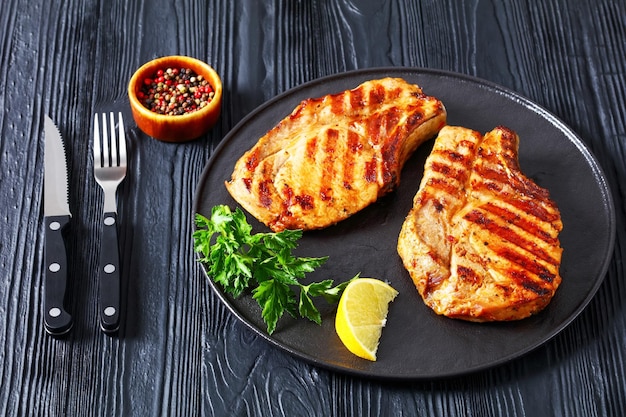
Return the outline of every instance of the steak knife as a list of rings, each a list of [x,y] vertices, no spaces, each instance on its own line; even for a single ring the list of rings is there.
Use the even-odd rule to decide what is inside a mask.
[[[73,324],[72,316],[65,309],[68,268],[64,232],[70,222],[71,214],[68,202],[68,178],[64,143],[57,127],[49,117],[45,115],[44,128],[45,139],[44,170],[44,207],[45,241],[44,318],[45,331],[54,336],[59,336],[69,332]]]

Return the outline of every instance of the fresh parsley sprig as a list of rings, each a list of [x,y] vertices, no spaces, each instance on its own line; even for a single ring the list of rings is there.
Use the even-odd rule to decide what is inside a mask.
[[[325,263],[329,257],[294,257],[291,251],[296,248],[302,235],[302,230],[286,230],[276,233],[252,233],[252,227],[248,222],[243,211],[238,208],[233,212],[226,204],[213,207],[210,219],[200,214],[195,216],[196,230],[193,235],[195,251],[200,254],[198,261],[206,265],[208,274],[217,283],[221,285],[225,292],[237,298],[247,289],[252,289],[252,296],[262,308],[262,317],[266,324],[268,333],[273,333],[280,318],[286,312],[295,318],[297,314],[318,324],[321,324],[321,316],[312,299],[322,296],[329,303],[337,303],[343,290],[349,281],[334,286],[333,280],[329,279],[305,285],[298,281]]]

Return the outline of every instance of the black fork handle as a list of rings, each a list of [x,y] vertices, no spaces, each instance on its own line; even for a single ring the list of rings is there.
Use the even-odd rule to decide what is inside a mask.
[[[117,226],[117,214],[114,212],[105,212],[103,218],[103,228],[99,269],[99,305],[100,327],[106,333],[114,333],[119,330],[120,320],[120,278],[121,274],[119,256],[119,248]]]

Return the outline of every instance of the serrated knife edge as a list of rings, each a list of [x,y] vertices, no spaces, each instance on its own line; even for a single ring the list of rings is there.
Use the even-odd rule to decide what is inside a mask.
[[[62,137],[55,123],[47,116],[45,116],[44,125],[44,151],[44,216],[59,215],[72,215],[69,208],[68,189],[68,176],[65,147]]]

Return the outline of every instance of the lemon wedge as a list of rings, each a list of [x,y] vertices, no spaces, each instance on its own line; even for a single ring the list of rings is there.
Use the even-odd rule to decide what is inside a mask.
[[[344,290],[339,302],[335,322],[335,328],[339,337],[348,350],[359,357],[372,361],[376,361],[376,355],[383,327],[385,326],[390,302],[394,300],[398,293],[394,288],[382,281],[372,278],[358,278],[349,283]]]

